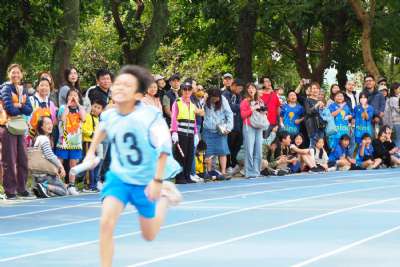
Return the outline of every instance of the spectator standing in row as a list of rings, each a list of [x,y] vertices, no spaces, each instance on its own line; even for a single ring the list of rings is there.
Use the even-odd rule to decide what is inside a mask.
[[[52,75],[50,71],[42,71],[44,72],[40,72],[38,76],[38,80],[40,80],[43,78],[49,80],[50,84],[50,99],[55,105],[57,108],[59,105],[58,100],[58,91],[55,87],[54,80]]]
[[[182,168],[182,172],[177,175],[176,179],[176,183],[179,184],[193,183],[190,176],[191,175],[192,165],[194,158],[194,148],[196,147],[199,140],[197,133],[196,122],[195,115],[196,117],[196,106],[191,102],[192,88],[192,84],[188,82],[181,85],[181,93],[182,97],[180,97],[173,103],[171,117],[171,126],[172,140],[176,147],[174,155],[175,159],[178,161]]]
[[[85,108],[87,112],[90,112],[90,107],[92,106],[92,102],[96,99],[101,99],[102,102],[107,104],[105,105],[111,104],[111,91],[110,89],[112,84],[113,78],[113,76],[111,72],[105,69],[99,69],[96,73],[96,86],[90,88],[86,91],[85,95],[85,99],[89,99],[89,102],[85,103]]]
[[[162,107],[159,96],[158,95],[158,87],[156,82],[154,82],[150,84],[150,85],[147,89],[145,96],[142,99],[143,103],[154,107],[162,111]]]
[[[362,136],[363,136],[368,133],[371,137],[373,133],[372,126],[372,122],[374,114],[374,110],[373,107],[368,104],[368,99],[367,94],[363,93],[362,92],[359,96],[359,100],[360,104],[355,108],[353,114],[354,114],[355,124],[354,135],[356,144],[360,144],[362,140]]]
[[[324,136],[324,129],[325,125],[320,116],[320,112],[324,107],[324,103],[319,100],[320,90],[320,85],[314,81],[311,86],[310,96],[306,99],[305,104],[305,123],[307,131],[310,141],[310,147],[314,147],[317,140]]]
[[[67,95],[70,90],[71,89],[75,89],[79,91],[81,94],[80,89],[81,91],[80,86],[79,75],[77,69],[73,67],[64,70],[64,77],[65,83],[59,90],[59,97],[58,95],[59,100],[58,102],[60,107],[67,104]]]
[[[240,167],[237,160],[237,156],[243,143],[242,125],[243,123],[241,115],[241,105],[242,99],[241,94],[243,90],[244,86],[243,82],[239,79],[235,79],[232,84],[231,87],[223,92],[223,95],[227,100],[233,113],[234,125],[232,131],[228,135],[228,144],[230,152],[228,158],[227,167],[228,165],[227,173],[230,175],[234,175],[240,171]]]
[[[26,184],[28,176],[28,167],[26,146],[24,138],[24,134],[18,135],[12,133],[9,128],[2,126],[0,130],[2,145],[2,156],[4,172],[3,183],[4,188],[7,199],[16,199],[17,195],[20,197],[27,198],[31,197],[29,193],[26,189]],[[9,82],[3,85],[1,89],[1,97],[7,117],[24,116],[30,116],[32,112],[32,107],[28,97],[27,91],[23,89],[21,82],[23,78],[23,70],[21,66],[17,64],[11,64],[7,70]]]
[[[304,119],[304,108],[298,103],[297,102],[297,96],[295,92],[291,91],[288,95],[288,103],[283,105],[281,109],[281,114],[280,120],[281,128],[286,131],[293,137],[299,133],[300,129],[300,125],[301,123]]]
[[[336,93],[334,98],[335,102],[330,105],[329,108],[330,111],[335,120],[336,130],[337,128],[337,133],[329,137],[329,147],[332,149],[336,147],[338,143],[341,136],[350,134],[350,130],[349,123],[352,118],[352,113],[350,109],[345,102],[343,93],[339,91]],[[351,154],[354,151],[350,151]]]
[[[157,95],[159,98],[161,102],[166,92],[166,84],[165,79],[161,74],[160,76],[159,74],[154,76],[154,79],[156,83],[158,88]]]
[[[390,98],[387,101],[385,109],[384,122],[385,125],[389,125],[390,127],[394,129],[395,135],[395,143],[397,147],[400,147],[400,83],[393,83],[391,86]]]
[[[223,87],[221,89],[222,93],[223,92],[227,90],[229,90],[232,85],[233,81],[233,75],[229,73],[225,73],[222,78],[223,80]]]
[[[251,83],[247,85],[245,90],[244,99],[241,103],[240,108],[241,117],[243,120],[243,133],[245,152],[245,174],[246,178],[254,178],[260,176],[261,167],[262,159],[262,136],[263,128],[256,128],[251,125],[250,119],[254,112],[261,112],[261,110],[265,112],[266,109],[262,100],[258,97],[257,89],[255,85]]]
[[[70,168],[74,167],[83,157],[82,150],[82,124],[86,118],[86,113],[84,108],[81,104],[81,99],[80,92],[76,89],[71,89],[67,94],[67,104],[60,107],[58,114],[59,128],[59,139],[57,145],[56,154],[60,159],[62,161],[68,161]],[[75,195],[79,194],[75,186],[75,176],[71,174],[69,176],[69,181],[68,190],[71,195]]]
[[[261,99],[264,103],[264,105],[267,109],[267,118],[269,122],[270,125],[266,132],[264,137],[266,138],[270,133],[272,129],[273,128],[278,125],[278,120],[280,112],[280,102],[279,98],[277,94],[273,89],[271,81],[268,77],[262,77],[261,80],[263,87],[260,93],[260,97]]]
[[[370,75],[366,75],[364,79],[364,88],[363,93],[367,94],[368,100],[368,104],[372,106],[374,110],[374,116],[373,121],[374,125],[374,129],[378,129],[382,124],[383,116],[384,116],[385,104],[386,100],[382,93],[378,91],[378,88],[376,88],[376,84],[374,76]]]
[[[230,153],[227,140],[227,136],[233,128],[233,113],[226,98],[221,95],[221,89],[212,89],[209,93],[205,107],[205,114],[203,126],[203,138],[207,145],[206,156],[207,158],[218,155],[219,159],[220,168],[222,175],[219,179],[224,180],[226,176],[227,157]],[[209,172],[211,169],[211,160],[208,166]]]
[[[163,98],[162,103],[164,114],[168,125],[170,125],[171,121],[171,114],[172,106],[176,100],[177,99],[179,98],[180,82],[180,76],[179,74],[175,74],[170,77],[169,82],[171,88],[165,94]]]

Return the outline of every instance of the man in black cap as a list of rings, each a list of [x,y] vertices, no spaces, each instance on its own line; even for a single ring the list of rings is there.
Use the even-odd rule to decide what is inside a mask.
[[[162,103],[164,114],[165,117],[168,124],[169,126],[171,122],[171,109],[173,104],[179,96],[178,91],[179,93],[180,87],[180,76],[179,74],[175,74],[170,77],[169,82],[171,89],[167,91],[163,98]]]

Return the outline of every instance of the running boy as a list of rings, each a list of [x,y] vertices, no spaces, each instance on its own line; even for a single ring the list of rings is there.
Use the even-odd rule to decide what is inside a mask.
[[[140,224],[143,238],[149,241],[155,238],[165,217],[168,206],[178,204],[182,196],[172,183],[163,181],[163,177],[172,177],[181,171],[178,163],[168,156],[172,153],[172,144],[170,134],[161,112],[150,106],[146,106],[136,100],[141,98],[152,81],[152,77],[148,71],[138,66],[125,66],[121,70],[111,89],[112,97],[115,104],[115,108],[108,110],[102,114],[102,119],[95,134],[85,160],[89,162],[95,158],[96,147],[106,138],[111,142],[111,164],[102,193],[102,212],[100,230],[100,243],[101,267],[111,267],[114,247],[113,234],[117,221],[127,203],[133,204],[138,211]]]

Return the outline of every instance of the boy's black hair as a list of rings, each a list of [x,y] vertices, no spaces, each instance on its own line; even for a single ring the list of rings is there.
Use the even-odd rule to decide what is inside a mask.
[[[100,78],[100,77],[108,75],[110,75],[110,77],[113,81],[113,76],[111,72],[109,70],[105,69],[98,69],[96,72],[96,79],[99,80]]]
[[[126,65],[121,68],[119,75],[125,74],[129,74],[137,78],[139,84],[137,92],[144,94],[145,94],[148,88],[154,81],[154,79],[150,72],[147,69],[140,66],[134,65]]]
[[[366,138],[371,138],[372,139],[371,135],[368,133],[364,133],[362,136],[362,140],[364,140]]]
[[[281,131],[278,135],[278,139],[280,143],[281,142],[289,136],[290,136],[289,132],[285,131]]]
[[[342,142],[344,140],[349,140],[349,142],[351,138],[350,137],[348,134],[345,134],[340,137],[340,142]]]
[[[100,105],[101,107],[102,105],[103,110],[107,105],[107,103],[101,98],[94,98],[92,102],[91,101],[91,105],[96,104]]]

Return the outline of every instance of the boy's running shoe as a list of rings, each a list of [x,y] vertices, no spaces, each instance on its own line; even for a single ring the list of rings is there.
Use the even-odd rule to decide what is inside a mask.
[[[179,204],[182,200],[182,195],[180,192],[172,182],[167,181],[163,181],[162,187],[161,196],[166,197],[168,200],[170,205],[175,206]]]

